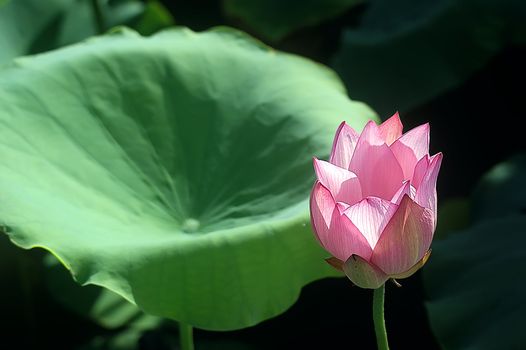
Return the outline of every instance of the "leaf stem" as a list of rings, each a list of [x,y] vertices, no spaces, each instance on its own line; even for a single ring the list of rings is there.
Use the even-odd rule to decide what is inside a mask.
[[[377,344],[378,350],[389,350],[387,335],[385,324],[384,311],[385,285],[385,284],[378,288],[374,290],[373,297],[373,318]]]
[[[194,350],[193,335],[193,328],[192,326],[188,324],[183,322],[179,322],[179,326],[180,346],[181,350]]]

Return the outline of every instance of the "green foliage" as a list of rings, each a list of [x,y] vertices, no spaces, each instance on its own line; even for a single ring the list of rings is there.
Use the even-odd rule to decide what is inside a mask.
[[[525,156],[519,155],[496,167],[486,175],[478,185],[473,204],[475,221],[471,227],[450,234],[433,244],[433,256],[424,269],[425,285],[429,298],[427,306],[432,328],[443,348],[448,350],[465,349],[519,349],[526,341],[526,336],[522,328],[522,315],[526,310],[522,299],[526,291],[526,284],[522,278],[526,267],[526,217],[524,213],[524,187],[522,183],[526,175]]]
[[[174,324],[170,324],[150,329],[144,329],[140,327],[132,326],[119,332],[98,336],[77,350],[132,350],[155,349],[180,349],[178,330]],[[195,348],[199,350],[256,350],[262,348],[252,344],[248,344],[242,341],[233,340],[226,337],[216,337],[213,339],[203,339],[197,336],[195,340]]]
[[[525,33],[524,18],[526,14],[526,2],[511,0],[469,0],[465,1],[443,0],[432,2],[424,2],[417,0],[405,0],[394,2],[387,0],[371,1],[358,27],[347,29],[344,33],[339,53],[335,57],[334,67],[342,77],[353,97],[367,102],[382,115],[391,113],[394,109],[405,111],[415,107],[460,84],[483,66],[506,45],[524,43]]]
[[[471,220],[471,201],[465,197],[459,197],[453,198],[441,202],[438,211],[438,223],[434,237],[435,240],[444,238],[453,231],[460,230],[469,227]]]
[[[155,0],[151,0],[146,3],[147,4],[141,17],[135,24],[133,28],[143,35],[149,35],[153,34],[162,29],[167,28],[174,25],[175,23],[172,17],[169,13],[164,7],[161,2]]]
[[[273,51],[238,31],[222,28],[200,34],[177,28],[146,39],[127,29],[42,55],[17,59],[0,71],[0,159],[0,219],[11,227],[11,240],[23,248],[42,247],[52,252],[71,272],[78,283],[104,286],[150,314],[177,319],[205,329],[225,330],[250,326],[285,311],[297,298],[300,288],[311,281],[336,274],[322,259],[326,256],[311,234],[307,201],[313,180],[311,156],[327,157],[335,128],[343,118],[359,129],[375,114],[366,106],[348,99],[342,85],[331,71],[306,59]]]
[[[500,217],[509,215],[520,214],[526,214],[526,187],[524,184],[526,173],[526,154],[518,154],[508,161],[500,164],[496,166],[482,178],[474,192],[473,205],[473,215],[476,220],[482,220],[486,218]]]
[[[338,15],[358,4],[364,0],[308,0],[304,1],[298,0],[290,0],[286,1],[274,0],[224,0],[224,6],[225,12],[232,17],[240,18],[263,37],[275,42],[282,39],[289,34],[301,28],[314,25],[325,20]]]
[[[107,289],[93,285],[81,286],[76,283],[72,280],[71,276],[58,260],[51,255],[47,255],[45,261],[46,282],[49,290],[55,299],[68,309],[74,311],[80,316],[86,317],[103,327],[110,329],[114,329],[126,326],[132,326],[134,329],[141,330],[157,327],[162,321],[157,317],[148,315],[144,313],[134,305],[123,298]]]
[[[74,43],[100,33],[98,27],[91,0],[17,0],[7,2],[0,10],[0,64],[19,56],[37,53],[54,49],[65,45]],[[155,2],[144,4],[138,0],[105,1],[99,0],[103,30],[108,30],[114,26],[126,24],[137,28],[142,34],[150,34],[157,30],[167,27],[173,23],[169,14],[159,3]]]

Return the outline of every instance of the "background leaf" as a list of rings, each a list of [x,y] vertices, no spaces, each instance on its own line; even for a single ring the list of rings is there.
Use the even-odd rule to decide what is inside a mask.
[[[98,33],[91,0],[17,0],[10,1],[0,9],[0,64],[19,56],[37,53],[50,50],[85,39]],[[153,2],[146,4],[138,0],[126,0],[110,1],[100,0],[102,14],[104,21],[104,31],[114,26],[126,24],[134,26],[143,34],[149,34],[173,24],[170,14],[157,2]]]
[[[488,218],[498,217],[516,214],[526,214],[526,186],[524,186],[524,180],[526,177],[526,154],[517,154],[506,162],[497,165],[482,178],[474,192],[473,205],[473,215],[475,220],[482,220]]]
[[[322,259],[327,255],[314,240],[309,221],[308,197],[313,181],[311,156],[327,157],[336,125],[344,118],[359,130],[374,114],[366,105],[350,101],[335,74],[311,61],[273,51],[238,31],[219,29],[199,34],[180,28],[147,39],[127,30],[47,54],[19,59],[0,72],[0,123],[10,127],[0,129],[0,193],[0,218],[12,227],[11,239],[23,248],[44,247],[58,257],[80,283],[104,286],[151,314],[177,319],[205,329],[225,330],[249,326],[285,311],[297,298],[301,287],[314,280],[336,274]]]
[[[69,309],[84,317],[88,318],[101,326],[109,329],[113,329],[131,325],[135,330],[143,330],[147,328],[153,328],[161,323],[161,319],[157,317],[146,314],[125,299],[107,289],[93,285],[81,286],[74,282],[68,272],[60,262],[50,254],[45,257],[46,273],[46,282],[50,292],[56,300]]]
[[[478,223],[469,229],[449,236],[445,239],[436,242],[433,246],[433,257],[426,266],[424,273],[427,291],[430,299],[426,304],[434,333],[445,350],[458,349],[519,349],[526,341],[526,336],[522,329],[522,314],[526,312],[522,297],[526,292],[526,285],[521,277],[526,269],[526,254],[523,248],[525,243],[526,217],[512,217],[492,219]]]
[[[433,256],[424,269],[425,285],[429,298],[427,306],[432,328],[443,348],[448,350],[463,349],[519,349],[526,341],[526,337],[522,328],[522,316],[526,309],[521,297],[526,293],[526,283],[522,277],[526,268],[526,252],[524,248],[526,241],[526,216],[522,215],[525,208],[520,184],[526,174],[524,163],[525,155],[519,155],[496,167],[485,176],[477,188],[474,204],[476,209],[475,223],[469,228],[448,234],[444,239],[437,240],[433,245]]]
[[[442,239],[453,231],[460,230],[469,227],[471,220],[471,211],[472,211],[470,199],[465,197],[455,197],[442,202],[440,207],[438,209],[438,223],[433,240]]]
[[[177,333],[177,327],[173,324],[165,325],[150,329],[143,329],[132,326],[122,331],[112,334],[96,337],[88,343],[78,348],[78,350],[166,350],[179,349],[179,337]],[[213,339],[208,339],[197,336],[194,342],[196,349],[203,350],[259,350],[259,347],[248,344],[245,342],[226,338],[224,339],[216,337]]]
[[[10,321],[3,324],[2,331],[3,339],[1,343],[3,347],[13,347],[19,349],[55,348],[60,349],[73,348],[75,344],[81,344],[91,338],[93,333],[98,331],[98,327],[63,308],[49,294],[45,281],[45,271],[41,261],[45,253],[40,250],[21,250],[10,242],[7,235],[0,234],[0,275],[2,279],[3,287],[0,291],[0,314]],[[5,226],[2,231],[9,230]],[[56,346],[58,341],[62,346]]]
[[[343,35],[340,51],[335,58],[334,67],[342,77],[352,96],[364,100],[382,115],[392,114],[393,108],[406,111],[430,100],[446,90],[458,85],[487,63],[490,59],[504,47],[511,44],[524,44],[524,17],[526,13],[525,2],[510,0],[503,1],[491,0],[478,1],[474,0],[463,1],[445,0],[430,2],[411,0],[397,1],[395,7],[391,1],[377,0],[370,1],[358,27],[347,29]]]
[[[153,34],[162,29],[167,28],[175,24],[174,20],[170,14],[162,4],[161,2],[154,0],[150,0],[146,2],[146,6],[142,15],[138,21],[133,25],[133,28],[143,35],[149,35]]]
[[[281,1],[277,0],[224,0],[224,10],[230,16],[241,19],[265,38],[274,41],[278,41],[294,31],[304,27],[313,25],[342,13],[352,7],[362,2],[364,0],[308,0],[304,1],[298,0]]]

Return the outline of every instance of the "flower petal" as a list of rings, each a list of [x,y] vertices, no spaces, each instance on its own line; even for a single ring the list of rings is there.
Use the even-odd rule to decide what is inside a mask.
[[[385,228],[374,249],[371,261],[384,271],[387,275],[394,275],[402,273],[408,270],[420,260],[428,249],[431,243],[434,231],[434,224],[433,213],[428,209],[420,206],[412,200],[405,194],[397,210]]]
[[[429,155],[426,155],[420,159],[417,163],[414,169],[413,175],[411,179],[412,185],[417,189],[418,189],[422,180],[424,176],[427,171],[428,166],[429,168],[430,159]]]
[[[387,145],[391,145],[395,141],[402,136],[403,126],[397,111],[394,115],[382,123],[379,127],[380,134]]]
[[[426,208],[431,209],[436,217],[437,209],[437,200],[436,187],[437,179],[443,157],[442,153],[438,153],[430,158],[429,165],[425,174],[423,177],[419,187],[418,187],[415,198],[416,202],[420,205]]]
[[[330,191],[336,201],[344,202],[350,205],[355,203],[361,199],[362,197],[360,182],[355,174],[345,169],[339,167],[328,162],[314,158],[314,168],[319,181]]]
[[[398,161],[403,170],[405,180],[411,179],[413,175],[414,169],[418,161],[419,160],[428,153],[429,147],[429,124],[427,123],[414,128],[403,135],[390,146]]]
[[[389,277],[380,269],[359,256],[353,254],[345,263],[343,266],[343,270],[348,278],[356,285],[361,288],[376,289],[383,285]]]
[[[368,197],[348,208],[345,213],[353,223],[365,237],[373,249],[377,243],[381,233],[398,207],[390,201],[375,197]]]
[[[323,242],[328,234],[328,230],[332,217],[333,212],[336,205],[329,191],[317,180],[310,195],[310,201],[311,223],[316,237],[322,246],[324,246]]]
[[[404,195],[408,195],[413,201],[416,195],[416,190],[410,181],[406,180],[408,181],[404,181],[402,185],[399,189],[393,196],[391,200],[391,202],[397,205],[399,205]]]
[[[328,257],[330,258],[326,258],[325,261],[334,268],[339,271],[343,271],[343,269],[344,261],[341,260],[334,257]]]
[[[331,163],[343,168],[348,169],[357,142],[360,135],[351,127],[346,123],[342,122],[338,128],[335,136],[329,161]]]
[[[423,255],[425,256],[408,270],[400,274],[395,275],[391,275],[390,278],[401,279],[403,279],[411,276],[412,275],[422,267],[423,267],[429,258],[431,253],[431,249],[430,249]]]
[[[403,172],[395,156],[387,144],[384,142],[377,125],[372,121],[367,124],[362,132],[358,141],[350,164],[349,169],[358,176],[361,186],[363,197],[372,196],[390,200],[399,188],[403,181]]]
[[[311,220],[316,236],[324,248],[335,257],[343,261],[353,254],[358,254],[367,258],[371,256],[372,250],[365,238],[347,216],[341,214],[330,192],[320,182],[316,182],[312,191],[310,202]]]

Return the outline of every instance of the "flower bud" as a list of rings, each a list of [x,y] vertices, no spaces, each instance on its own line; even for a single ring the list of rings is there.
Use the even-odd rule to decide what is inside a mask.
[[[317,178],[312,191],[310,201],[311,220],[317,240],[333,257],[329,259],[332,266],[340,266],[350,280],[356,285],[363,288],[378,288],[390,278],[406,278],[418,270],[429,257],[431,243],[436,226],[437,212],[436,183],[442,159],[441,153],[429,157],[429,124],[421,125],[403,134],[400,117],[396,114],[379,126],[371,120],[360,134],[344,122],[338,127],[329,161],[314,159],[314,166]]]

